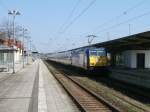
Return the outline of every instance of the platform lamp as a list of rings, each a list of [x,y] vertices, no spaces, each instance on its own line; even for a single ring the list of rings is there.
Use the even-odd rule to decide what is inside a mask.
[[[8,14],[11,15],[12,15],[13,19],[13,47],[12,45],[13,49],[13,73],[15,73],[15,58],[14,60],[15,56],[15,19],[17,15],[21,15],[20,12],[13,10],[14,11],[9,11]]]

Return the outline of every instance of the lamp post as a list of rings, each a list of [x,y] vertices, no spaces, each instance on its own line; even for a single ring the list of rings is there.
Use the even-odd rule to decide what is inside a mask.
[[[27,64],[29,64],[29,53],[30,47],[29,49],[30,45],[29,47],[30,41],[31,36],[30,38],[30,36],[26,36],[27,42]]]
[[[23,64],[23,69],[24,67],[24,43],[25,33],[27,30],[28,29],[22,28],[23,35],[21,36],[23,36],[22,45],[22,54],[23,58],[22,56],[23,60],[22,58]]]
[[[21,14],[17,11],[13,10],[14,11],[9,11],[8,14],[13,16],[13,47],[12,45],[13,49],[13,73],[15,73],[15,58],[14,60],[15,56],[15,48],[14,50],[15,42],[15,19],[16,15],[20,15]]]
[[[34,41],[30,40],[30,57],[32,57],[32,42]]]

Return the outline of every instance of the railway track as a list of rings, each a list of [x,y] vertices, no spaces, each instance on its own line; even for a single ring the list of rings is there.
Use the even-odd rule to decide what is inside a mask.
[[[104,100],[105,103],[109,103],[112,107],[115,107],[117,111],[121,111],[123,112],[127,111],[144,112],[149,112],[149,108],[146,106],[133,100],[133,101],[129,98],[125,96],[123,96],[119,94],[114,93],[114,91],[109,91],[108,88],[106,92],[105,88],[106,89],[105,87],[100,87],[96,85],[94,81],[93,82],[88,79],[89,78],[83,77],[78,77],[77,74],[76,74],[72,72],[64,71],[64,68],[56,66],[53,66],[58,69],[59,69],[59,72],[55,74],[60,74],[61,71],[61,74],[66,74],[67,78],[68,77],[79,85],[82,85],[82,87],[88,89],[88,91],[89,91],[96,96]],[[112,97],[114,98],[110,98],[110,96]],[[105,91],[102,91],[103,90]]]
[[[82,76],[87,77],[89,79],[93,80],[101,85],[102,83],[102,85],[106,85],[108,87],[120,92],[121,93],[131,98],[143,103],[143,104],[147,104],[145,105],[150,106],[150,90],[146,88],[135,85],[122,81],[113,79],[114,78],[108,77],[95,77],[88,75],[80,74],[79,74],[74,71],[70,70],[63,69],[61,70],[67,74],[68,73],[74,74],[74,76],[79,76],[78,78],[81,78],[80,76],[84,75]],[[83,77],[82,78],[83,79]]]
[[[117,112],[122,111],[117,107],[113,106],[112,104],[108,102],[104,99],[99,97],[89,90],[79,83],[77,83],[77,82],[66,75],[60,73],[56,71],[57,70],[52,67],[53,66],[48,65],[49,70],[50,69],[54,76],[58,81],[64,88],[76,103],[81,111],[88,112]]]

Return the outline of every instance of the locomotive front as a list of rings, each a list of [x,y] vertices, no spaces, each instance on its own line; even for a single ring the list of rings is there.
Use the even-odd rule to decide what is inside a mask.
[[[94,49],[90,49],[89,52],[89,67],[92,68],[104,68],[108,66],[108,62],[107,55],[105,48],[98,48]]]

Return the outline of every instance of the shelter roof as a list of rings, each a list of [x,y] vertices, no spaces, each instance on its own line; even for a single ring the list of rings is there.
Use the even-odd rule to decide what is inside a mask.
[[[100,47],[104,47],[110,51],[114,51],[115,53],[115,51],[119,52],[117,51],[130,50],[128,49],[133,50],[131,49],[137,50],[146,49],[150,49],[150,31],[146,31],[148,32],[144,32],[128,36],[117,39],[104,42],[100,43],[94,44],[91,46]]]
[[[9,47],[2,45],[0,45],[0,52],[5,52],[12,51],[16,51],[18,49],[10,47]]]

